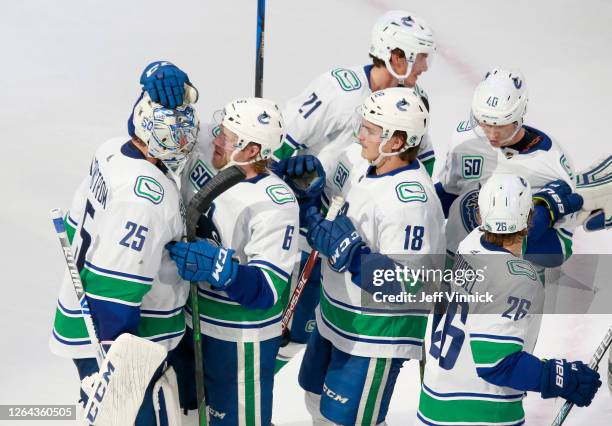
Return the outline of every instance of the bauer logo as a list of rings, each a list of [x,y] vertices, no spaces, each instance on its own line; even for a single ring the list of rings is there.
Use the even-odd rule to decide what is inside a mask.
[[[273,202],[277,204],[284,204],[288,203],[295,202],[295,197],[293,193],[289,189],[289,188],[283,185],[272,185],[266,188],[266,192]]]
[[[396,185],[396,193],[399,200],[406,203],[409,202],[426,202],[428,198],[425,190],[421,184],[417,182],[404,182]]]
[[[138,197],[146,199],[150,201],[155,204],[159,204],[162,202],[164,195],[164,189],[162,185],[152,177],[144,176],[139,176],[136,181],[134,188],[134,192]]]

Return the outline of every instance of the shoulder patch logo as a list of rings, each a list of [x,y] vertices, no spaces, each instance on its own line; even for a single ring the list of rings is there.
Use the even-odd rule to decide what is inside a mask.
[[[220,126],[218,125],[213,127],[211,132],[213,137],[217,137],[221,132]]]
[[[333,183],[340,189],[342,189],[347,180],[348,177],[350,173],[348,169],[344,166],[342,162],[339,162],[335,172],[334,174]]]
[[[464,132],[468,131],[472,129],[471,126],[470,122],[467,120],[465,121],[461,121],[458,125],[456,130],[458,131],[456,132]]]
[[[338,82],[341,88],[345,91],[351,91],[360,89],[362,87],[362,83],[355,72],[351,70],[342,68],[338,68],[331,72]]]
[[[202,161],[199,158],[192,168],[189,173],[189,179],[191,183],[197,191],[213,177],[216,173]]]
[[[150,201],[154,204],[160,204],[163,199],[164,195],[164,188],[158,181],[151,177],[147,176],[139,176],[136,181],[134,188],[134,192],[138,197],[146,199]]]
[[[478,199],[479,189],[475,189],[462,196],[460,203],[460,210],[462,222],[465,230],[469,233],[479,225],[477,219],[479,210],[478,207]]]
[[[428,198],[426,192],[424,188],[420,183],[416,182],[402,182],[396,186],[396,193],[400,201],[405,203],[410,202],[426,202]]]
[[[274,185],[266,187],[266,192],[273,202],[277,204],[284,204],[288,203],[295,202],[295,197],[287,186],[279,184]]]
[[[573,178],[573,173],[568,161],[564,154],[560,158],[560,163],[563,168],[570,178]]]
[[[538,275],[536,271],[533,266],[528,262],[521,260],[511,260],[507,262],[507,266],[510,274],[515,275],[523,275],[534,281],[537,281]]]
[[[481,176],[484,163],[484,157],[477,155],[474,156],[470,155],[463,155],[462,158],[462,177],[467,180],[479,179]]]

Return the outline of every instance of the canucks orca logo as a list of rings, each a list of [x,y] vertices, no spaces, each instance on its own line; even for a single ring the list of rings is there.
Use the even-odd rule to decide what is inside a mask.
[[[477,216],[478,214],[478,194],[480,190],[476,189],[469,192],[461,199],[460,206],[460,211],[463,225],[465,230],[469,233],[478,226]]]
[[[520,89],[522,86],[522,81],[519,77],[515,76],[516,77],[512,77],[513,82],[516,89]]]
[[[524,178],[519,176],[520,181],[522,185],[526,188],[527,187],[527,183]]]
[[[258,121],[262,124],[266,125],[270,123],[270,117],[265,110],[264,112],[257,117]]]
[[[410,105],[406,99],[404,98],[403,98],[395,104],[399,111],[404,111],[408,110],[405,108],[408,107]]]
[[[414,21],[412,17],[411,16],[401,17],[401,21],[404,26],[412,27],[414,23]]]

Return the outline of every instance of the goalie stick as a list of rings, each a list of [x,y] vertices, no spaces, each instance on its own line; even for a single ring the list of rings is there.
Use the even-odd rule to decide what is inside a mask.
[[[90,308],[69,241],[65,227],[62,210],[56,208],[51,210],[51,217],[61,246],[71,279],[81,310],[87,331],[92,344],[96,347],[96,360],[99,368],[101,366],[105,356],[105,352],[97,334],[93,321]]]
[[[612,325],[608,330],[604,338],[599,345],[596,350],[588,366],[597,372],[599,365],[599,363],[610,346],[612,342]],[[574,404],[568,401],[566,401],[563,406],[558,413],[555,419],[552,424],[552,426],[561,426],[567,417]]]
[[[200,217],[203,213],[207,211],[215,198],[241,181],[245,178],[245,173],[239,166],[231,166],[221,171],[202,187],[190,201],[186,213],[186,237],[183,239],[189,242],[195,241],[197,224]],[[195,363],[197,406],[198,411],[199,425],[203,426],[207,425],[207,413],[204,390],[203,352],[202,352],[199,315],[198,292],[198,283],[194,281],[190,281],[190,288],[194,351]]]
[[[316,263],[319,253],[318,251],[313,249],[310,254],[299,277],[296,287],[293,291],[287,307],[282,317],[281,326],[283,338],[283,343],[288,343],[290,336],[288,327],[302,293]],[[325,220],[333,221],[344,204],[344,199],[339,196],[335,196],[332,200],[328,211]]]

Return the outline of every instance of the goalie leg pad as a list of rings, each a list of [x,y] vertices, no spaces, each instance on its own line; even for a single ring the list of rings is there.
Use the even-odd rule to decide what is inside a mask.
[[[88,425],[109,426],[116,426],[132,424],[139,424],[142,417],[153,416],[152,410],[146,413],[146,407],[145,394],[150,392],[152,380],[164,362],[167,356],[167,351],[162,345],[125,333],[118,337],[112,345],[104,360],[99,372],[83,379],[82,387],[88,395],[88,401],[84,411],[84,420]]]
[[[179,398],[177,377],[173,367],[168,367],[154,385],[152,393],[153,405],[155,412],[157,426],[169,426],[181,424],[181,412]]]

